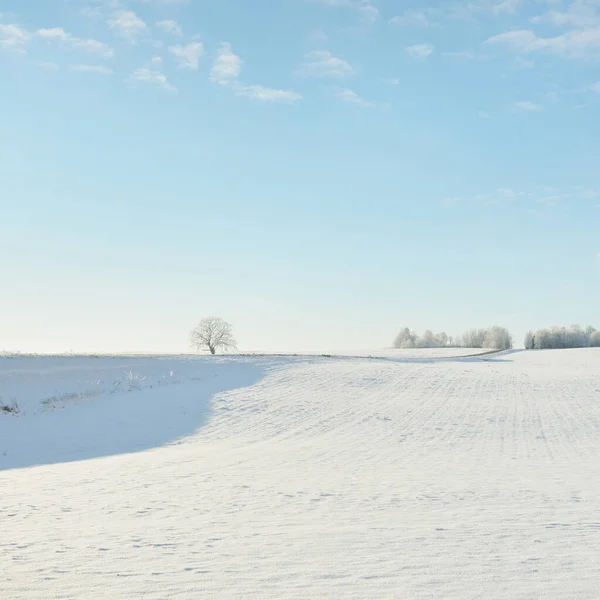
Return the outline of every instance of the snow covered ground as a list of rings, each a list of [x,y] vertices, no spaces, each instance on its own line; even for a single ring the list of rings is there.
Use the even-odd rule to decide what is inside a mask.
[[[392,348],[380,350],[333,350],[327,349],[319,351],[309,351],[294,352],[293,356],[324,356],[378,358],[400,359],[407,358],[451,358],[483,354],[491,351],[487,349],[461,348],[452,348],[447,347],[443,348],[398,349]],[[255,351],[248,353],[243,353],[247,355],[281,355],[281,352],[265,351]]]
[[[200,598],[505,599],[598,599],[600,583],[600,349],[512,352],[475,358],[398,358],[394,360],[311,357],[134,358],[0,358],[0,404],[19,403],[20,414],[0,413],[0,597],[10,600],[87,599],[195,600]]]

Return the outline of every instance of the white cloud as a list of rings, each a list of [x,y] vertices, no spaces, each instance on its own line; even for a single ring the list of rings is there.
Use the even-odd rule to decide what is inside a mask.
[[[221,85],[227,85],[238,78],[241,72],[243,62],[240,57],[233,52],[230,43],[223,43],[220,47],[211,71],[211,80]]]
[[[440,14],[450,18],[472,20],[481,15],[490,15],[498,17],[515,14],[523,2],[520,0],[504,0],[500,1],[492,0],[468,0],[464,2],[453,2],[441,9],[430,9],[431,13]]]
[[[534,103],[530,101],[518,101],[513,103],[513,107],[519,110],[533,112],[542,110],[542,106],[538,104]]]
[[[301,100],[303,96],[295,91],[278,89],[255,84],[251,85],[246,85],[239,81],[243,63],[242,59],[234,53],[229,43],[222,43],[220,47],[211,70],[210,78],[214,83],[231,88],[236,95],[250,98],[257,101],[268,103],[284,102],[291,103]]]
[[[266,87],[259,85],[237,85],[235,88],[235,94],[248,97],[258,101],[275,103],[273,102],[295,102],[302,99],[302,95],[293,91],[282,90]]]
[[[370,24],[375,23],[378,19],[380,14],[379,10],[368,1],[363,1],[357,8],[363,19],[365,23]]]
[[[154,64],[159,65],[163,63],[163,61],[162,57],[158,56],[154,56],[151,60],[151,63]]]
[[[600,4],[595,0],[576,0],[563,11],[551,10],[541,15],[531,18],[532,23],[549,23],[558,27],[568,27],[585,28],[600,24]]]
[[[69,46],[74,49],[83,51],[101,56],[105,58],[112,58],[114,55],[114,50],[108,45],[93,39],[82,39],[67,33],[63,28],[52,28],[50,29],[40,29],[36,32],[37,36],[49,41],[54,41]]]
[[[399,85],[400,81],[399,79],[395,78],[384,78],[383,81],[384,84],[395,86]]]
[[[418,45],[413,45],[406,48],[406,51],[411,58],[422,61],[428,58],[434,51],[434,46],[430,44],[416,44]]]
[[[187,68],[197,70],[199,66],[199,62],[204,52],[204,45],[200,42],[192,42],[184,46],[179,45],[169,47],[169,50],[178,60],[180,68]]]
[[[329,51],[314,51],[306,55],[306,61],[302,63],[298,72],[303,75],[313,77],[343,78],[354,73],[354,69],[346,60],[335,57]]]
[[[485,43],[503,46],[517,53],[546,52],[571,58],[584,58],[594,56],[600,56],[600,25],[589,29],[572,30],[558,36],[545,38],[539,37],[532,31],[523,29],[506,32],[489,38]]]
[[[64,29],[60,28],[51,28],[49,29],[41,29],[37,31],[37,35],[45,39],[57,40],[63,42],[69,42],[75,39],[72,35],[67,33]]]
[[[597,82],[589,86],[589,90],[597,93],[600,94],[600,81]]]
[[[147,32],[148,28],[145,22],[136,15],[133,11],[126,10],[122,10],[115,13],[111,19],[109,19],[108,24],[112,29],[116,30],[117,34],[124,39],[132,43],[136,43],[140,35]]]
[[[18,53],[25,54],[26,52],[25,47],[30,39],[30,34],[20,27],[14,24],[7,24],[9,25],[0,24],[0,48],[4,48]]]
[[[423,11],[406,10],[401,16],[396,16],[391,19],[389,23],[396,26],[419,27],[426,28],[430,27],[431,23]]]
[[[102,66],[96,65],[87,65],[81,64],[79,65],[75,65],[71,67],[71,70],[77,72],[83,72],[99,74],[104,75],[109,75],[113,74],[113,69]]]
[[[176,21],[172,20],[163,20],[156,23],[158,28],[167,33],[177,36],[182,36],[183,32],[181,27]]]
[[[171,92],[177,92],[177,88],[171,84],[163,73],[145,68],[139,68],[130,76],[129,81],[133,83],[140,82],[160,87],[165,90]]]
[[[352,104],[364,108],[373,108],[376,106],[372,103],[367,101],[351,89],[340,89],[335,92],[335,96],[340,100],[344,102]]]
[[[522,0],[503,0],[502,2],[496,3],[492,3],[490,7],[491,12],[495,15],[510,14],[516,13],[522,2]]]
[[[489,119],[490,116],[489,113],[488,113],[484,111],[478,111],[477,114],[478,117],[482,119]]]

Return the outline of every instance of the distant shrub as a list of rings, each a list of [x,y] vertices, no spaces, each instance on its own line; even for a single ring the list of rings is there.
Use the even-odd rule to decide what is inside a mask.
[[[0,413],[14,414],[18,414],[20,413],[20,409],[18,404],[14,401],[10,404],[4,403],[0,398]]]
[[[526,334],[524,342],[526,349],[554,349],[581,348],[593,346],[600,346],[600,333],[594,328],[589,326],[584,330],[580,325],[573,325],[569,327],[559,326],[531,331]]]

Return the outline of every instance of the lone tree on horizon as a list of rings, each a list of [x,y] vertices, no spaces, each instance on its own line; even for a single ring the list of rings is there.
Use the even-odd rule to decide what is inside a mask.
[[[212,355],[216,354],[217,349],[227,350],[237,348],[237,343],[232,333],[232,326],[227,322],[220,318],[214,317],[209,317],[202,320],[192,331],[190,335],[190,342],[197,350],[204,349],[208,349]]]

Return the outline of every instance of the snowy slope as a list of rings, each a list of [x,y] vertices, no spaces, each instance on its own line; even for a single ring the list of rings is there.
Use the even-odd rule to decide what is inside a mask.
[[[23,407],[21,416],[0,415],[0,597],[11,599],[91,599],[306,598],[530,599],[534,598],[597,599],[600,581],[600,350],[519,352],[465,359],[382,361],[363,359],[294,358],[148,359],[0,359],[0,396],[17,396]],[[60,392],[56,410],[39,402]]]

